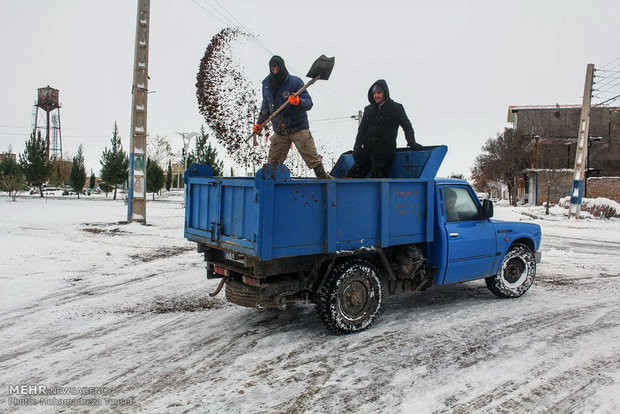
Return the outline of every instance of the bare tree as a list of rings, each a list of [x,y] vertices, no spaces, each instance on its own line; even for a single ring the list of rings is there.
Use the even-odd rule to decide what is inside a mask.
[[[471,168],[470,180],[472,184],[476,191],[483,192],[487,193],[492,198],[496,197],[501,198],[501,183],[493,179],[485,174],[485,171],[481,169],[479,165],[475,165],[475,166]]]
[[[504,134],[499,134],[494,138],[489,138],[482,148],[483,153],[477,156],[474,163],[472,174],[476,171],[478,179],[488,182],[496,181],[504,184],[508,187],[509,193],[509,200],[511,204],[516,203],[516,184],[518,179],[523,177],[523,170],[527,168],[530,157],[528,149],[529,138],[521,137],[517,136],[512,129],[505,129]]]
[[[566,143],[560,139],[546,139],[539,142],[538,159],[538,164],[542,169],[539,173],[539,178],[543,178],[543,182],[546,187],[546,214],[549,214],[550,199],[555,198],[561,198],[565,192],[565,183],[561,178],[565,173],[568,166]]]
[[[149,159],[156,162],[159,166],[168,164],[173,155],[172,147],[168,140],[166,136],[155,135],[154,137],[149,136],[147,148],[148,156]]]

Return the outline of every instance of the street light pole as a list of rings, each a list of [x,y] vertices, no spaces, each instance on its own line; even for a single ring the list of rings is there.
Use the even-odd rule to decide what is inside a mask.
[[[187,166],[188,150],[191,139],[197,135],[198,135],[197,132],[192,132],[188,133],[182,132],[175,132],[180,135],[182,135],[181,136],[183,140],[183,147],[184,165],[184,169],[183,174],[187,170]],[[182,204],[184,207],[184,200]]]
[[[184,158],[184,170],[187,170],[187,166],[188,150],[191,139],[197,135],[197,132],[192,132],[188,133],[182,132],[175,132],[180,135],[181,135],[183,140]]]

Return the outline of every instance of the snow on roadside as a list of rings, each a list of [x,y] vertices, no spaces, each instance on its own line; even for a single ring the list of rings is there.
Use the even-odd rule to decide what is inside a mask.
[[[541,207],[496,206],[495,219],[538,222],[543,228],[542,259],[534,285],[526,295],[515,300],[497,300],[480,281],[437,287],[419,293],[390,297],[372,328],[354,336],[330,336],[308,305],[293,306],[285,312],[248,309],[226,303],[221,295],[213,299],[206,293],[215,289],[218,280],[206,280],[202,256],[183,237],[183,210],[178,198],[147,203],[148,226],[119,223],[126,219],[126,207],[121,200],[23,197],[14,203],[0,195],[0,411],[56,412],[60,406],[9,407],[9,385],[43,384],[48,386],[107,387],[111,398],[130,401],[121,411],[181,412],[422,412],[590,412],[611,413],[620,411],[620,220],[589,217],[578,220],[564,219],[565,210],[553,207],[548,217]],[[100,407],[79,407],[80,411],[106,412],[111,407],[104,401]]]

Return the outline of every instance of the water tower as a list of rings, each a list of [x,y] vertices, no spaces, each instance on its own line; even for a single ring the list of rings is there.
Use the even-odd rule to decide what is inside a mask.
[[[33,133],[36,135],[39,131],[43,130],[42,135],[44,135],[49,147],[48,158],[62,160],[62,145],[60,119],[60,115],[59,90],[48,86],[42,88],[38,88],[38,98],[34,105],[33,112]],[[45,117],[39,117],[40,110],[45,111]]]

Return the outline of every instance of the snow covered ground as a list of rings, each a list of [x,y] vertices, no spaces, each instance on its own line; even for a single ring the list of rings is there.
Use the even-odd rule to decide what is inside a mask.
[[[218,281],[206,280],[202,256],[183,237],[183,210],[178,195],[147,203],[148,226],[118,223],[126,219],[126,205],[109,197],[56,198],[21,197],[15,203],[0,195],[0,411],[33,412],[115,411],[263,413],[280,412],[451,413],[543,412],[620,413],[620,220],[590,218],[568,221],[558,206],[546,217],[542,208],[496,206],[496,219],[531,220],[543,226],[542,259],[534,285],[526,295],[516,300],[499,300],[479,281],[433,288],[424,292],[388,298],[370,330],[355,335],[335,336],[328,333],[314,313],[312,305],[296,305],[285,311],[258,311],[225,303],[222,295],[212,299],[207,292],[214,290]],[[45,386],[46,394],[15,386]],[[53,396],[51,387],[77,387]]]

